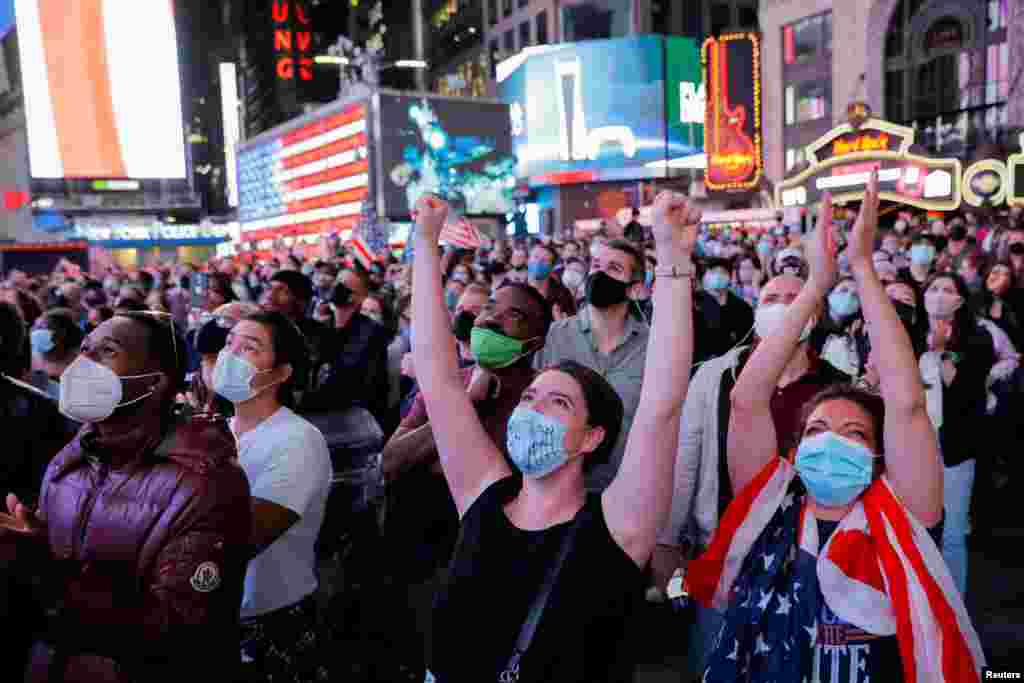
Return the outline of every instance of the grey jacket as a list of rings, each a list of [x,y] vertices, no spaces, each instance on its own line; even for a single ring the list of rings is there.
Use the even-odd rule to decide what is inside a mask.
[[[705,362],[691,380],[681,416],[679,440],[674,476],[674,489],[670,517],[658,540],[661,544],[678,546],[684,538],[700,548],[706,547],[718,526],[718,499],[719,493],[718,460],[720,452],[718,414],[722,374],[734,370],[741,355],[749,346],[743,346]]]

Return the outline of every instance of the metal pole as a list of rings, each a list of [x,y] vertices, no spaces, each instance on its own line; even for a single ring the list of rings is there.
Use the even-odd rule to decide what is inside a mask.
[[[415,60],[426,61],[425,50],[425,33],[423,4],[422,0],[411,0],[413,51]],[[417,91],[424,92],[426,91],[425,69],[417,69],[414,75],[414,81]]]

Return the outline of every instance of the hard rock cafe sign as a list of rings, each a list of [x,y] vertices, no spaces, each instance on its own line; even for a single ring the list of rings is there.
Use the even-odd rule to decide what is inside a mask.
[[[707,89],[705,121],[705,150],[707,155],[706,186],[713,192],[744,192],[753,190],[760,185],[763,172],[761,113],[760,43],[756,33],[735,33],[707,39],[703,45],[701,55]]]
[[[1006,160],[987,159],[974,162],[964,170],[959,159],[927,157],[911,150],[916,137],[913,129],[875,118],[867,104],[855,103],[848,108],[848,122],[833,129],[806,148],[807,163],[776,186],[775,205],[785,208],[810,206],[817,203],[823,193],[830,192],[834,201],[841,204],[862,199],[871,171],[879,171],[880,198],[927,210],[948,211],[957,209],[964,203],[976,207],[1001,205],[1024,206],[1024,151],[1009,156]],[[1024,132],[1019,141],[1024,150]]]

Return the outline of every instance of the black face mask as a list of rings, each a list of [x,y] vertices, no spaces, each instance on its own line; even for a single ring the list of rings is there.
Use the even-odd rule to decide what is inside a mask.
[[[1024,255],[1024,243],[1017,242],[1019,243],[1014,243],[1009,246],[1009,253],[1016,255]]]
[[[625,302],[627,298],[628,283],[617,280],[601,270],[589,276],[586,283],[586,300],[597,309],[605,309]]]
[[[334,286],[333,291],[329,297],[330,302],[337,306],[341,307],[348,306],[351,302],[353,293],[352,290],[343,284],[339,283]]]
[[[940,235],[934,237],[934,243],[938,254],[945,250],[948,245],[948,238]]]
[[[963,241],[967,236],[967,231],[965,227],[961,226],[956,226],[951,230],[950,235],[950,240],[957,242]]]
[[[916,307],[899,301],[892,301],[893,305],[900,319],[908,331],[909,332],[913,330],[916,323]]]
[[[471,338],[471,333],[476,321],[476,316],[468,311],[462,311],[455,316],[453,323],[453,334],[458,341],[468,343]]]

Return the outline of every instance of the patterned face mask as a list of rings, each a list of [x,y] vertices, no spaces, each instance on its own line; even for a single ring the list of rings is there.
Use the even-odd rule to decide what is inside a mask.
[[[565,446],[566,427],[557,420],[524,406],[519,406],[515,410],[509,420],[507,428],[507,446],[510,458],[515,466],[521,471],[526,478],[539,479],[549,475],[563,466],[571,458]]]

